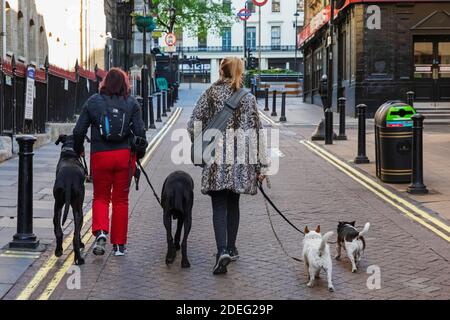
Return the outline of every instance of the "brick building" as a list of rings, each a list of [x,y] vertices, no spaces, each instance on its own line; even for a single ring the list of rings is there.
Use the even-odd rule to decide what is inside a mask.
[[[347,98],[348,104],[347,113],[354,114],[356,104],[363,103],[368,105],[369,114],[373,115],[378,107],[385,101],[393,99],[404,99],[406,91],[413,90],[416,94],[416,100],[426,102],[435,102],[450,101],[450,0],[431,0],[427,1],[411,0],[346,0],[344,7],[335,14],[335,40],[332,51],[334,59],[333,74],[333,104],[335,108],[337,98],[343,96]],[[321,76],[327,73],[327,58],[330,50],[328,22],[330,17],[329,0],[305,0],[305,28],[298,37],[305,57],[305,90],[304,101],[321,105],[318,89]]]

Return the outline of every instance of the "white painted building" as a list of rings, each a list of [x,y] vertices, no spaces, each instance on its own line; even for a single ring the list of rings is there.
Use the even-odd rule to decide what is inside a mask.
[[[261,66],[262,70],[272,68],[295,69],[295,55],[296,33],[295,26],[296,20],[295,13],[299,12],[297,19],[297,26],[299,30],[303,25],[303,0],[268,0],[267,4],[261,8]],[[206,39],[189,36],[185,31],[177,43],[177,50],[180,55],[188,57],[195,56],[199,58],[202,63],[202,70],[210,70],[210,81],[214,82],[218,77],[218,70],[221,59],[227,56],[244,56],[244,22],[240,20],[220,33],[209,32]],[[253,12],[247,23],[247,46],[251,48],[253,57],[258,58],[259,38],[259,8],[251,5],[249,9]],[[215,0],[220,1],[231,2],[232,11],[236,13],[245,6],[245,0]],[[298,69],[302,71],[302,52],[297,51],[298,61]],[[164,47],[163,37],[159,39],[159,46]]]

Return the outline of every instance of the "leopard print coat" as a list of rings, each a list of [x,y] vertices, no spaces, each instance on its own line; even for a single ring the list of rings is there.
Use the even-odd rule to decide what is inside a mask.
[[[201,188],[202,194],[207,194],[211,191],[218,191],[227,189],[240,194],[249,194],[253,195],[257,193],[257,177],[259,173],[264,173],[267,167],[267,155],[264,136],[262,132],[262,125],[259,118],[257,102],[253,94],[248,94],[241,100],[241,104],[235,111],[235,113],[229,121],[226,131],[222,133],[224,139],[220,139],[215,150],[215,161],[203,167]],[[224,106],[224,102],[230,98],[233,93],[233,89],[227,80],[219,80],[206,90],[199,99],[194,109],[188,124],[188,131],[192,141],[194,137],[194,122],[201,122],[204,129],[209,122]],[[227,134],[228,130],[234,130],[235,134],[234,143],[222,143],[228,139]],[[243,141],[244,149],[239,149],[239,151],[245,150],[245,159],[242,152],[237,152],[237,140]],[[227,154],[232,154],[234,157],[234,161],[227,161]],[[244,132],[253,132],[244,139]],[[250,150],[258,150],[255,153],[250,154]],[[257,147],[255,149],[251,149],[250,144]],[[255,159],[251,162],[249,159]]]

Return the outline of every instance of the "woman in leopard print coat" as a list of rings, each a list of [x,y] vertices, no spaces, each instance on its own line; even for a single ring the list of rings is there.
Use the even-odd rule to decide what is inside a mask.
[[[227,273],[226,265],[231,261],[239,257],[235,244],[239,222],[239,194],[246,194],[255,195],[257,191],[257,181],[265,179],[264,172],[267,168],[266,151],[263,134],[259,131],[262,127],[259,117],[256,98],[249,93],[243,99],[228,123],[226,131],[222,133],[224,139],[219,139],[214,156],[214,161],[203,166],[201,189],[202,193],[211,195],[213,210],[213,219],[218,252],[213,274]],[[220,79],[204,92],[197,102],[188,125],[188,131],[192,141],[194,137],[194,124],[201,124],[204,129],[214,116],[224,107],[224,103],[231,97],[233,93],[241,87],[243,71],[243,61],[238,58],[225,58],[222,62],[220,68]],[[231,136],[229,132],[234,132],[234,139],[226,139]]]

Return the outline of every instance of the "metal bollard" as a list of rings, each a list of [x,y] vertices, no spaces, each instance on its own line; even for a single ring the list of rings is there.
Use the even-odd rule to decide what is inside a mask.
[[[167,117],[167,112],[166,114],[167,108],[167,91],[163,90],[162,93],[162,115],[163,117]]]
[[[407,104],[411,106],[412,107],[414,107],[414,99],[415,93],[413,91],[409,91],[406,93],[407,97]]]
[[[325,144],[328,145],[333,144],[333,111],[329,108],[328,107],[325,111]]]
[[[9,248],[22,249],[36,249],[39,245],[39,241],[33,232],[33,154],[33,145],[37,139],[32,136],[22,136],[16,138],[19,145],[19,161],[18,184],[17,220],[17,233],[13,236],[13,240],[9,244]]]
[[[153,102],[154,95],[150,95],[149,98],[149,112],[150,120],[149,127],[150,129],[154,129],[156,128],[154,118],[154,100]]]
[[[256,100],[258,100],[258,86],[256,83],[254,87],[255,92],[254,93]]]
[[[269,111],[269,88],[265,88],[265,106],[264,111]]]
[[[252,82],[251,84],[251,92],[254,96],[255,94],[255,86]]]
[[[429,189],[424,185],[423,176],[423,122],[426,117],[420,114],[416,114],[411,117],[413,120],[413,132],[412,155],[412,181],[411,185],[407,188],[407,192],[411,194],[427,194]]]
[[[354,163],[359,164],[369,163],[370,161],[366,155],[366,113],[367,107],[365,104],[361,104],[356,107],[358,118],[358,153],[354,161]]]
[[[281,115],[279,121],[281,122],[285,122],[287,121],[286,116],[286,109],[285,111],[286,105],[286,92],[282,92],[282,100],[281,111]]]
[[[168,96],[167,100],[168,98],[167,108],[167,112],[171,112],[172,100],[172,88],[169,88],[168,91]]]
[[[273,92],[273,96],[272,111],[271,116],[277,116],[276,107],[276,102],[277,90],[274,90]]]
[[[157,94],[157,117],[156,122],[162,122],[161,115],[161,93],[157,93],[156,96]]]
[[[346,105],[346,97],[342,97],[338,99],[338,103],[339,121],[339,133],[337,139],[338,140],[347,140],[346,131],[346,111],[345,113]]]

